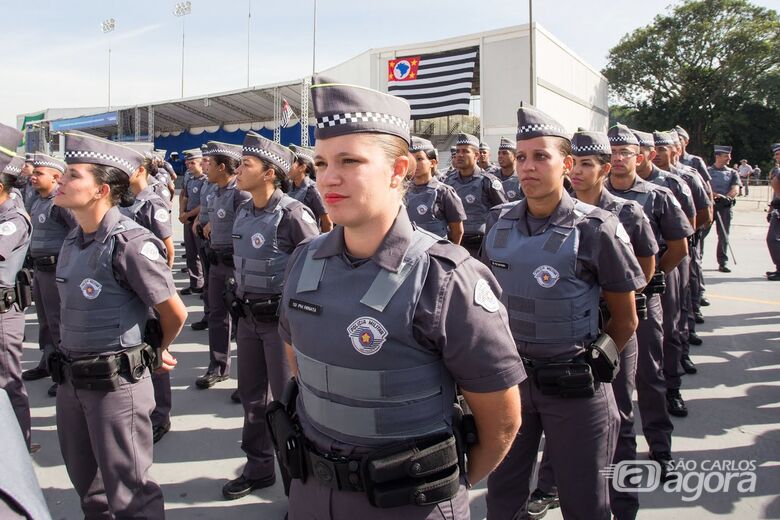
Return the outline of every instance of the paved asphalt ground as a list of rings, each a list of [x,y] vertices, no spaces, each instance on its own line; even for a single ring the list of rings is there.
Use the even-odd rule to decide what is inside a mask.
[[[780,329],[780,283],[766,281],[763,273],[771,267],[765,243],[766,227],[765,214],[758,203],[739,202],[732,231],[737,263],[729,275],[717,272],[714,233],[707,240],[704,266],[710,307],[704,308],[706,322],[698,328],[704,344],[691,350],[700,373],[683,379],[683,393],[690,411],[688,418],[675,419],[674,456],[689,462],[755,460],[756,484],[754,492],[740,493],[734,489],[735,479],[728,492],[704,492],[697,500],[683,501],[683,494],[659,490],[641,495],[640,519],[780,518]],[[244,458],[240,448],[242,408],[229,400],[237,380],[231,379],[205,391],[194,387],[195,378],[205,372],[208,361],[206,332],[193,332],[188,324],[201,318],[198,298],[191,296],[183,297],[190,313],[187,324],[172,349],[180,363],[172,374],[173,396],[173,430],[155,447],[155,463],[151,472],[162,486],[169,519],[283,519],[286,502],[280,484],[233,502],[223,501],[220,487],[241,470]],[[81,519],[78,498],[69,481],[58,446],[54,400],[46,396],[49,380],[28,383],[33,419],[33,440],[43,447],[33,456],[36,472],[54,519]],[[472,519],[485,518],[484,483],[472,490]],[[32,368],[40,356],[36,343],[25,342],[24,368]],[[33,309],[28,310],[27,339],[37,338],[37,323]],[[179,269],[183,264],[177,255],[175,275],[178,288],[186,287],[187,281]],[[646,455],[647,447],[641,435],[638,440],[641,459]],[[547,518],[561,519],[560,511],[551,511]],[[177,248],[181,240],[181,226],[177,225]]]

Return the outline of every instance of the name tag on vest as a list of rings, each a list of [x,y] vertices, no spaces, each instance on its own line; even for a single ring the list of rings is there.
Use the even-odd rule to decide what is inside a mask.
[[[237,239],[241,239],[242,237],[242,235],[240,234],[231,234],[232,238]]]
[[[289,306],[290,308],[317,315],[321,314],[322,310],[322,306],[315,304],[309,303],[301,300],[291,299],[289,301]]]
[[[67,280],[65,278],[57,277],[56,276],[55,281],[58,283],[66,283]]]
[[[492,260],[490,260],[490,262],[491,266],[503,269],[509,269],[510,265],[510,264],[503,262],[496,261]]]

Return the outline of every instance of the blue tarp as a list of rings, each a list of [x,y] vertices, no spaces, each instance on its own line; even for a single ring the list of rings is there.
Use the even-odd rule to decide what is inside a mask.
[[[229,132],[221,128],[214,133],[205,131],[197,135],[193,135],[186,131],[177,136],[170,135],[166,137],[156,137],[154,141],[155,148],[167,151],[167,159],[172,151],[180,154],[185,150],[197,148],[211,140],[241,145],[247,132],[242,130]],[[285,145],[294,144],[300,145],[300,123],[294,124],[296,125],[281,129],[280,142]],[[255,132],[269,139],[273,139],[273,129],[264,128]],[[309,126],[309,142],[314,144],[314,126]]]

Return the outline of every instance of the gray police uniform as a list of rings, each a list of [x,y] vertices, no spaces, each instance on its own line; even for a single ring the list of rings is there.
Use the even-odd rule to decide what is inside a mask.
[[[57,191],[56,187],[48,197],[38,197],[33,203],[31,217],[33,228],[30,249],[30,253],[35,267],[33,291],[39,325],[39,339],[43,352],[39,365],[40,368],[45,368],[46,357],[54,351],[60,340],[60,298],[55,279],[55,270],[59,253],[66,236],[77,225],[71,211],[54,205],[53,201]]]
[[[172,207],[172,195],[168,187],[167,181],[168,183],[167,177],[158,173],[156,176],[149,176],[149,184],[152,188],[154,192],[158,194],[166,203],[169,209],[173,208]]]
[[[22,193],[19,189],[14,187],[11,190],[9,194],[9,199],[11,200],[12,204],[22,209],[26,214],[27,212],[24,206],[24,202]]]
[[[202,289],[204,285],[203,267],[198,252],[198,247],[196,235],[192,228],[193,219],[185,222],[183,228],[187,270],[190,288]],[[186,178],[182,188],[186,194],[186,204],[184,211],[189,212],[200,206],[203,187],[206,183],[206,176],[203,174],[197,177],[190,175]]]
[[[689,260],[686,256],[677,267],[665,276],[666,289],[661,296],[663,315],[663,340],[665,380],[667,388],[675,390],[681,388],[681,380],[682,370],[680,362],[684,352],[684,344],[688,342],[683,336],[680,324],[684,322],[687,330],[687,321],[688,311],[684,303],[685,295],[682,290],[686,280],[681,280],[683,273],[687,274],[689,270]],[[695,217],[696,210],[690,189],[683,179],[668,172],[661,170],[654,165],[651,174],[644,180],[669,189],[675,197],[688,220]],[[687,237],[693,236],[693,228],[689,225],[690,232]]]
[[[659,294],[648,295],[647,302],[648,316],[646,320],[641,320],[637,329],[638,351],[636,382],[638,401],[644,435],[653,453],[671,453],[671,437],[673,428],[666,405],[666,374],[679,376],[680,357],[667,360],[665,356],[664,345],[663,311]],[[638,202],[649,219],[657,242],[660,248],[659,259],[666,250],[665,241],[685,238],[691,235],[693,231],[676,198],[668,189],[645,181],[637,177],[632,187],[624,191],[614,189],[608,181],[605,187],[612,193],[620,197]]]
[[[21,360],[22,356],[25,319],[24,313],[14,295],[17,274],[22,268],[29,244],[32,228],[26,212],[8,198],[0,207],[0,354],[0,387],[7,392],[26,443],[30,447],[31,422],[28,396],[21,377],[22,373]]]
[[[198,249],[198,253],[204,273],[203,282],[203,293],[202,293],[204,312],[204,318],[207,322],[210,311],[208,282],[209,278],[210,266],[208,255],[209,251],[209,240],[202,238],[196,232],[196,238]],[[198,223],[201,230],[209,221],[209,205],[214,198],[216,193],[216,185],[205,180],[201,186],[200,195],[200,212],[198,216]]]
[[[227,280],[233,273],[233,247],[232,230],[236,213],[240,204],[251,198],[249,194],[237,189],[235,176],[223,187],[216,186],[214,199],[209,203],[210,242],[209,299],[208,331],[209,335],[210,362],[207,372],[215,372],[219,375],[229,375],[230,365],[230,342],[231,318],[223,298]]]
[[[502,301],[507,305],[510,327],[520,354],[532,368],[551,361],[567,362],[578,357],[599,334],[598,313],[600,290],[628,292],[644,287],[644,277],[617,219],[609,212],[572,200],[566,193],[549,219],[534,219],[528,215],[526,200],[504,205],[492,210],[482,254],[491,267],[503,290]],[[523,509],[529,495],[530,481],[542,431],[547,439],[547,448],[560,491],[562,512],[566,518],[610,519],[608,484],[598,473],[612,461],[618,430],[618,415],[611,385],[599,384],[593,397],[570,399],[544,394],[530,379],[521,383],[522,425],[509,454],[489,477],[487,501],[489,518],[510,519]]]
[[[612,463],[617,464],[623,460],[636,460],[636,444],[634,427],[633,394],[636,387],[635,379],[637,367],[638,345],[635,333],[629,340],[620,354],[620,370],[612,383],[612,388],[619,413],[620,424],[615,451]],[[634,253],[637,258],[652,257],[656,255],[659,249],[649,221],[639,203],[614,196],[608,190],[603,189],[597,206],[616,215],[629,236]],[[634,518],[639,507],[637,493],[619,492],[610,485],[610,508],[617,519]],[[547,449],[545,450],[543,462],[539,469],[538,488],[548,493],[552,491],[555,485],[554,476]]]
[[[511,387],[526,378],[505,324],[506,313],[492,294],[499,291],[493,276],[464,251],[419,230],[414,232],[405,211],[401,211],[378,251],[369,259],[356,261],[347,256],[341,226],[297,249],[292,257],[280,312],[280,332],[283,340],[295,348],[301,378],[298,411],[305,437],[321,452],[340,456],[360,456],[400,440],[451,429],[450,407],[454,396],[454,382],[469,392],[489,392]],[[468,496],[463,485],[455,498],[432,506],[403,506],[385,510],[372,507],[363,493],[330,489],[313,475],[305,482],[293,480],[290,493],[290,519],[359,517],[377,519],[468,518]],[[399,286],[388,283],[406,262],[413,267]],[[412,394],[431,396],[421,400],[405,400]],[[322,378],[326,370],[333,374],[329,384]],[[478,351],[471,349],[473,343],[484,346]],[[438,305],[442,296],[450,305]],[[377,293],[374,286],[388,289]],[[321,278],[311,273],[322,270]]]
[[[148,186],[136,195],[133,204],[124,208],[120,208],[120,212],[151,232],[161,241],[172,236],[171,218],[164,200]],[[152,425],[155,428],[170,422],[170,412],[172,404],[172,396],[170,380],[170,372],[152,373],[152,381],[154,389],[155,408],[151,415]],[[150,309],[149,318],[155,318],[154,312]]]
[[[448,223],[465,221],[467,217],[461,200],[453,188],[433,178],[428,184],[418,185],[411,181],[407,187],[405,203],[409,219],[419,227],[444,238],[448,237]]]
[[[521,187],[519,178],[516,171],[509,176],[504,176],[500,168],[496,174],[502,185],[508,202],[512,202],[520,200],[525,197]]]
[[[727,249],[728,235],[733,214],[732,205],[727,202],[720,202],[716,201],[714,209],[715,215],[714,217],[716,230],[718,238],[716,254],[717,261],[720,266],[725,266],[728,262],[728,253]],[[710,174],[713,193],[725,196],[727,195],[732,186],[739,185],[740,183],[737,171],[727,166],[721,169],[717,168],[713,165],[708,170]]]
[[[24,520],[52,520],[47,507],[37,479],[23,438],[16,426],[14,419],[15,409],[5,390],[0,389],[0,459],[3,465],[3,470],[0,474],[0,518],[7,520],[17,519]]]
[[[151,233],[125,217],[114,207],[107,211],[95,234],[85,234],[80,227],[70,233],[63,246],[57,269],[57,280],[62,302],[62,334],[59,353],[66,358],[73,360],[124,352],[142,343],[149,308],[165,301],[176,293],[162,244]],[[68,372],[57,393],[57,430],[63,457],[70,477],[81,499],[82,510],[87,518],[164,518],[162,490],[148,475],[152,460],[152,428],[150,418],[154,405],[153,387],[148,369],[143,371],[136,382],[124,375],[118,389],[113,391],[76,388]]]
[[[414,228],[401,205],[394,222],[370,259],[351,258],[345,247],[345,229],[341,226],[298,247],[289,260],[280,310],[279,330],[283,340],[295,350],[300,392],[295,406],[305,440],[305,459],[310,461],[323,456],[305,481],[295,477],[290,486],[289,520],[344,518],[398,519],[469,518],[468,493],[452,457],[444,457],[436,464],[447,471],[447,491],[432,499],[434,488],[420,489],[421,479],[383,472],[387,485],[379,485],[370,472],[357,473],[368,455],[390,464],[391,453],[403,460],[398,443],[431,441],[431,437],[452,439],[455,384],[467,392],[494,392],[511,389],[526,377],[506,324],[506,313],[495,295],[499,288],[487,269],[462,249],[428,232]],[[316,139],[369,131],[397,136],[409,143],[410,110],[407,101],[367,89],[341,84],[318,76],[311,90],[317,123]],[[368,497],[388,499],[387,486],[409,489],[409,495],[396,495],[386,507],[374,507]],[[335,479],[323,460],[333,461],[352,475]],[[380,113],[381,117],[344,119],[343,114],[358,112]],[[412,463],[410,473],[415,475],[418,467]]]
[[[775,267],[775,272],[780,274],[780,198],[774,196],[767,216],[769,223],[766,240],[771,259]],[[776,166],[770,173],[770,189],[772,179],[780,180],[780,167]],[[780,150],[780,144],[773,145],[773,150]]]
[[[485,233],[485,224],[490,208],[497,205],[505,203],[506,199],[501,182],[493,175],[486,172],[475,166],[473,174],[465,177],[456,171],[446,179],[445,183],[453,187],[462,201],[467,218],[464,224],[464,233],[462,244],[475,258]]]
[[[244,410],[244,422],[241,446],[248,459],[243,471],[244,477],[254,480],[272,478],[274,474],[273,447],[265,419],[269,384],[274,399],[280,399],[285,385],[291,376],[283,346],[279,337],[277,309],[283,285],[283,277],[288,259],[299,243],[320,233],[314,217],[306,206],[276,190],[264,208],[256,208],[250,199],[239,208],[233,227],[233,242],[236,288],[236,297],[246,303],[245,316],[239,317],[237,330],[238,366],[238,390]],[[251,312],[253,304],[256,309],[256,315]]]
[[[298,187],[293,184],[287,195],[292,198],[301,202],[307,206],[313,213],[319,226],[321,216],[328,214],[324,205],[322,197],[316,187],[316,183],[305,174],[302,181]]]

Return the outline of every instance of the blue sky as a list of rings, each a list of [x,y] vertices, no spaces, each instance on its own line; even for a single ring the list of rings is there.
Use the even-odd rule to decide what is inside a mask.
[[[106,106],[107,100],[107,51],[111,37],[112,105],[127,105],[180,97],[181,65],[181,20],[173,15],[175,0],[67,0],[0,0],[4,23],[0,35],[0,48],[3,52],[0,87],[0,123],[15,124],[16,114],[52,107]],[[397,0],[391,3],[368,0],[318,0],[317,69],[328,68],[368,49],[444,38],[528,22],[527,3],[523,0]],[[192,0],[192,13],[185,18],[185,97],[246,87],[247,9],[249,0]],[[596,68],[604,67],[607,52],[624,34],[651,22],[654,15],[665,10],[671,0],[615,1],[601,0],[535,0],[534,18]],[[300,78],[311,72],[311,29],[313,0],[251,0],[250,82],[254,85]],[[116,30],[108,35],[101,33],[100,22],[111,17],[117,20]],[[757,4],[777,7],[777,0],[758,0]]]

